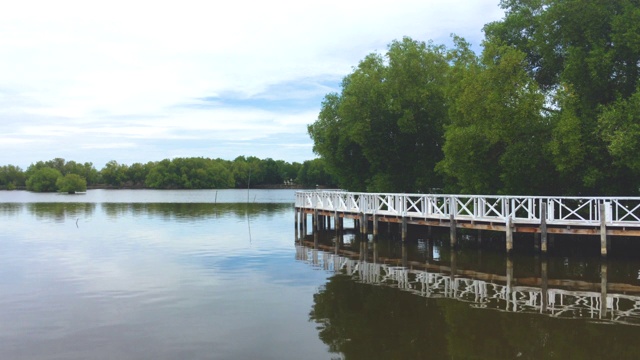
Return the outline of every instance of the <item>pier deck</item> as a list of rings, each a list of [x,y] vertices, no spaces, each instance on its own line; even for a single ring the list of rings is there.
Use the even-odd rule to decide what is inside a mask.
[[[306,228],[306,216],[311,213],[314,226],[319,226],[332,217],[339,225],[344,217],[357,220],[361,232],[366,232],[370,221],[373,225],[373,234],[377,234],[378,222],[401,223],[404,240],[407,224],[449,227],[451,231],[451,243],[455,246],[455,228],[461,228],[498,231],[505,231],[507,240],[507,251],[512,251],[513,232],[536,233],[541,234],[541,248],[544,253],[547,249],[547,234],[568,234],[601,235],[601,254],[606,256],[608,244],[607,236],[640,236],[640,197],[552,197],[530,196],[465,195],[368,193],[350,192],[331,190],[296,191],[296,223],[300,222]],[[305,218],[299,219],[298,214]]]

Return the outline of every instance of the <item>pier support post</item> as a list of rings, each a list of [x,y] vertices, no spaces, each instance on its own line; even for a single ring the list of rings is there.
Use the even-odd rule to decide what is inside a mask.
[[[547,310],[548,304],[548,261],[546,256],[543,256],[541,261],[541,298],[542,298],[541,310],[544,314]]]
[[[451,280],[455,280],[456,276],[458,272],[458,254],[455,250],[457,249],[451,249],[451,253],[449,257],[450,266],[451,272]]]
[[[378,215],[374,214],[373,215],[373,233],[374,237],[378,236],[379,232],[378,223]]]
[[[547,226],[546,222],[547,218],[547,203],[542,201],[541,216],[540,214],[541,220],[540,232],[541,234],[541,249],[542,253],[547,253],[548,248],[547,243]]]
[[[368,223],[366,222],[368,221],[365,213],[363,211],[360,215],[360,233],[362,234],[366,234],[367,232],[367,227]]]
[[[319,217],[318,210],[316,209],[314,209],[313,218],[312,217],[313,228],[314,232],[320,230]]]
[[[450,245],[453,250],[457,247],[457,241],[456,226],[456,222],[453,214],[451,214],[450,217]]]
[[[406,239],[407,235],[407,218],[405,217],[402,218],[401,232],[401,236],[403,243]]]
[[[302,225],[302,237],[306,236],[307,232],[307,214],[304,209],[301,211]]]
[[[511,217],[510,216],[507,220],[506,225],[506,249],[507,253],[511,253],[513,249],[513,226]]]
[[[605,318],[607,314],[607,263],[603,260],[601,263],[600,275],[601,277],[601,288],[600,309],[600,319]]]
[[[402,266],[406,268],[407,266],[408,268],[408,251],[407,246],[405,242],[402,242]]]
[[[506,292],[505,296],[506,304],[506,310],[509,311],[509,307],[512,302],[511,295],[512,297],[513,279],[513,260],[510,255],[507,255],[506,264]],[[516,309],[516,304],[517,303],[513,302],[513,307],[514,305],[513,311],[517,310]]]
[[[606,257],[607,255],[607,241],[606,218],[606,212],[605,208],[604,203],[600,203],[600,239],[601,252],[601,256]]]
[[[378,250],[378,237],[376,236],[374,236],[373,241],[373,263],[378,263],[379,259]]]

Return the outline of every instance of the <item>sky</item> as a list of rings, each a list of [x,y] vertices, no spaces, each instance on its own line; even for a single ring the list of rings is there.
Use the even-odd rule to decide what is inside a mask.
[[[451,33],[463,36],[478,52],[483,38],[482,25],[504,17],[497,0],[323,1],[239,0],[224,3],[209,0],[151,1],[143,0],[77,1],[23,0],[4,3],[0,18],[0,166],[11,164],[26,169],[30,164],[55,158],[92,163],[99,170],[110,160],[126,164],[184,157],[220,158],[230,160],[243,155],[298,163],[315,158],[306,126],[316,121],[324,95],[340,91],[340,81],[370,52],[384,53],[389,43],[404,36],[451,46]]]

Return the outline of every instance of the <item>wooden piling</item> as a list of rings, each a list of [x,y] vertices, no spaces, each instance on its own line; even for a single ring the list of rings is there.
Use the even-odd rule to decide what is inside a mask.
[[[405,242],[402,242],[402,266],[406,268],[407,266],[408,268],[408,251],[407,246]]]
[[[379,259],[378,248],[378,237],[376,236],[374,236],[373,241],[373,260],[372,258],[373,263],[378,263]]]
[[[506,234],[506,249],[507,253],[511,253],[513,249],[513,226],[511,217],[510,216],[507,220],[505,232]]]
[[[407,235],[407,218],[405,217],[402,218],[402,223],[401,236],[403,243],[406,239]]]
[[[314,232],[320,230],[319,219],[319,214],[318,209],[314,209],[313,217],[312,219]]]
[[[513,285],[513,270],[514,266],[512,257],[507,254],[506,265],[506,297],[505,295],[506,301],[506,310],[509,310],[509,306],[511,303],[511,297]],[[514,302],[514,312],[516,305]]]
[[[307,232],[307,213],[303,210],[302,212],[301,210],[302,224],[302,237],[306,236]]]
[[[450,216],[450,245],[453,250],[457,247],[457,241],[456,226],[456,222],[452,213]]]
[[[547,203],[542,201],[541,216],[540,214],[541,220],[540,232],[541,238],[541,249],[542,253],[547,253],[548,248],[547,239],[547,223],[546,225],[547,217]]]
[[[601,279],[601,288],[600,309],[600,319],[606,318],[607,312],[607,264],[604,260],[601,263],[601,269],[600,273]]]
[[[360,230],[361,234],[367,234],[368,226],[368,220],[366,215],[364,212],[360,214]]]
[[[378,235],[379,234],[378,223],[378,216],[377,214],[373,214],[373,233],[374,237]]]
[[[547,311],[548,303],[548,261],[546,256],[543,256],[541,262],[541,295],[542,305],[541,303],[543,313]]]
[[[604,204],[605,203],[600,203],[600,240],[601,252],[601,256],[606,257],[607,255],[607,241],[606,218],[606,210]]]

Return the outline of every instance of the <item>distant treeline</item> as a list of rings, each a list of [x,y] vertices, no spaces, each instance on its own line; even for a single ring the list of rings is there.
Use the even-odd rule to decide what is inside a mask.
[[[24,189],[41,192],[54,191],[84,191],[87,187],[173,189],[197,189],[273,187],[285,186],[298,187],[332,187],[336,185],[332,177],[327,174],[323,160],[319,159],[290,163],[269,158],[264,159],[240,156],[232,161],[199,157],[166,159],[159,161],[127,165],[111,161],[98,171],[91,162],[79,163],[59,158],[47,161],[39,161],[24,170],[17,166],[7,165],[0,167],[0,189]],[[82,181],[86,182],[83,190]]]

